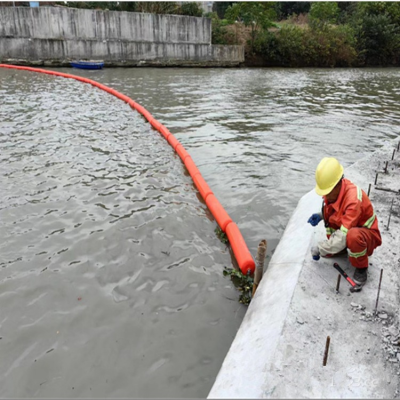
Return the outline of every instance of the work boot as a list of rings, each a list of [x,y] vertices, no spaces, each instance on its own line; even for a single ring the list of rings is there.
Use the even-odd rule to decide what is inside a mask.
[[[367,279],[367,272],[368,268],[356,268],[354,272],[353,279],[355,283],[359,285],[363,285],[366,283]]]

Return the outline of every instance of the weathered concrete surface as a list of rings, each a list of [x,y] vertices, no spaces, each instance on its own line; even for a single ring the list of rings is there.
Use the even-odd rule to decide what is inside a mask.
[[[24,7],[0,7],[0,62],[28,65],[64,66],[74,59],[104,60],[107,66],[237,66],[244,62],[244,46],[229,46],[211,45],[211,19],[170,15],[158,15],[138,13],[118,12],[51,7],[28,8]]]
[[[75,39],[112,40],[129,40],[148,42],[211,44],[211,19],[176,15],[161,15],[140,13],[94,10],[77,9],[58,7],[0,7],[0,37],[20,38],[55,39],[61,40]]]
[[[389,162],[389,173],[379,175],[377,187],[374,186],[375,172],[383,170],[384,162],[391,159],[394,147],[393,142],[345,170],[345,176],[368,192],[368,184],[372,182],[371,197],[378,217],[383,243],[370,259],[369,276],[367,284],[360,293],[350,293],[348,283],[342,278],[339,294],[335,290],[338,273],[332,266],[335,261],[351,276],[354,270],[349,263],[346,255],[329,259],[311,260],[310,248],[314,240],[313,236],[324,238],[324,230],[321,223],[315,230],[306,222],[310,215],[320,209],[321,198],[311,191],[302,198],[292,216],[225,360],[208,398],[392,398],[397,396],[399,383],[400,337],[398,326],[399,296],[398,274],[400,249],[399,194],[376,190],[380,186],[400,191],[400,153],[396,151],[395,160]],[[378,309],[379,316],[374,315],[379,276],[382,267],[384,271]],[[332,338],[327,366],[322,366],[326,337]],[[385,229],[392,198],[395,198],[389,230]]]

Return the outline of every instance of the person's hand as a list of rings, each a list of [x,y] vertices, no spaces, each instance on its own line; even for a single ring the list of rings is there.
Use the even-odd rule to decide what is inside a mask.
[[[320,221],[322,220],[322,218],[321,214],[317,213],[313,214],[312,215],[308,220],[307,222],[311,224],[313,226],[317,226]]]

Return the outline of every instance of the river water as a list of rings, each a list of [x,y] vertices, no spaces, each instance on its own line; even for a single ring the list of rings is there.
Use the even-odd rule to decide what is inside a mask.
[[[0,69],[0,360],[0,397],[110,397],[206,397],[245,313],[245,307],[238,303],[238,293],[222,274],[223,268],[232,266],[229,253],[213,232],[216,226],[179,159],[164,139],[125,103],[102,91],[77,81],[27,72]],[[399,134],[400,73],[399,69],[147,69],[59,70],[86,76],[119,90],[144,106],[183,143],[221,203],[239,226],[252,254],[263,237],[268,240],[269,259],[299,198],[314,187],[314,169],[323,156],[336,156],[346,167]]]

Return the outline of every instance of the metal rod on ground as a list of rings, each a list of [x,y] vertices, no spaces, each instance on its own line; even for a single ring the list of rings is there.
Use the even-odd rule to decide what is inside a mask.
[[[383,269],[381,269],[380,276],[380,278],[379,283],[377,296],[375,308],[375,315],[377,314],[377,310],[379,297],[380,293],[382,277],[383,273]]]
[[[326,366],[327,362],[328,355],[330,343],[330,336],[327,336],[325,349],[323,361],[323,366]]]
[[[397,151],[399,151],[400,149],[400,140],[397,147]]]
[[[384,169],[384,173],[387,173],[388,161],[386,161],[385,168]]]
[[[254,280],[252,293],[252,297],[254,297],[255,293],[263,275],[264,265],[264,261],[266,256],[267,246],[267,241],[264,239],[260,241],[257,252],[256,261],[256,267],[254,276]]]
[[[378,173],[377,171],[375,179],[375,183],[374,183],[376,186],[378,177]]]
[[[400,194],[400,190],[387,189],[387,188],[376,187],[375,189],[378,190],[382,190],[386,192],[390,192],[398,194]]]
[[[390,207],[389,214],[388,223],[386,229],[389,230],[389,226],[390,222],[392,209],[393,205],[394,198],[392,198],[391,209]]]
[[[339,290],[341,278],[341,274],[338,274],[336,289],[336,293],[339,293]]]
[[[369,184],[368,192],[367,194],[369,197],[370,194],[371,184]]]
[[[396,149],[394,149],[393,152],[392,156],[392,160],[394,160],[394,157]]]

